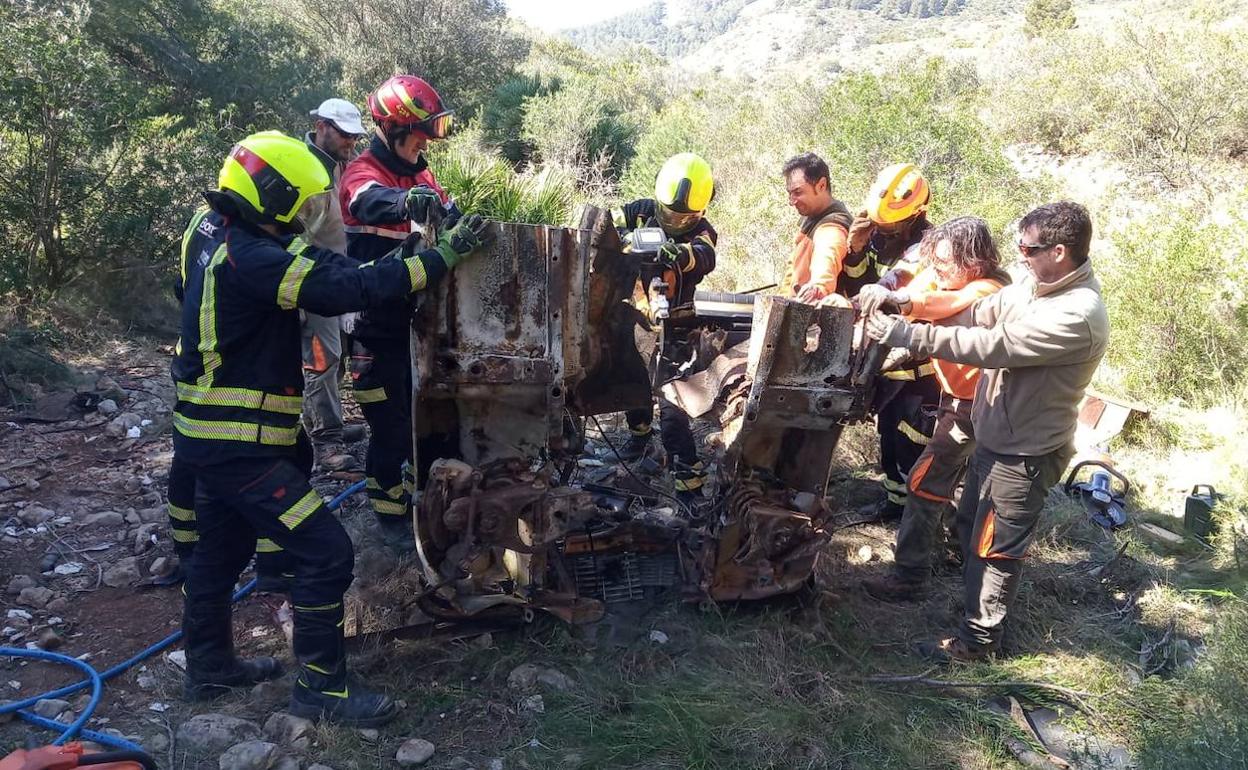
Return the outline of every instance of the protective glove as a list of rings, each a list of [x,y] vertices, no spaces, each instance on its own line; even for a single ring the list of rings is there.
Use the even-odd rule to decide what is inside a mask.
[[[418,225],[429,224],[437,228],[445,215],[445,210],[440,197],[436,191],[426,185],[419,185],[409,189],[405,202],[405,217]]]
[[[436,248],[450,270],[467,257],[492,241],[494,236],[486,221],[479,215],[473,214],[462,218],[454,228],[445,231],[439,236]]]
[[[871,284],[863,287],[855,298],[861,313],[865,318],[874,314],[890,299],[891,291],[877,284]]]
[[[868,337],[891,347],[899,347],[908,348],[912,334],[912,325],[900,317],[887,315],[878,312],[868,316],[865,330]]]
[[[658,253],[658,257],[660,261],[678,268],[683,267],[682,262],[687,262],[687,250],[680,245],[669,239],[659,247]]]
[[[855,254],[861,253],[867,246],[874,229],[874,223],[869,219],[868,212],[864,209],[856,214],[848,232],[849,252]]]

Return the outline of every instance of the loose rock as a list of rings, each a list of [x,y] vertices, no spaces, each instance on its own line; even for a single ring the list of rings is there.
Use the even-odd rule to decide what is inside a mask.
[[[298,759],[289,755],[282,755],[273,766],[271,770],[300,770],[301,765]]]
[[[124,517],[121,513],[114,511],[104,511],[92,514],[85,517],[82,522],[82,526],[87,527],[120,527],[124,525],[125,521]]]
[[[524,691],[535,689],[539,672],[539,668],[535,665],[530,663],[525,663],[518,666],[511,671],[508,676],[507,683],[509,688]]]
[[[307,719],[281,712],[276,712],[271,715],[265,723],[263,729],[264,735],[267,739],[276,743],[290,746],[301,751],[307,750],[311,745],[312,736],[314,731],[314,723]]]
[[[70,606],[68,598],[64,597],[57,597],[48,603],[46,609],[48,612],[60,614],[66,612]]]
[[[116,414],[119,410],[117,403],[112,399],[103,399],[97,406],[97,411],[104,415],[111,415]]]
[[[61,647],[63,643],[62,639],[54,630],[47,628],[40,632],[39,636],[36,642],[40,649],[47,651],[55,650]]]
[[[532,695],[521,700],[520,707],[522,711],[530,712],[540,714],[545,712],[544,700],[541,695]]]
[[[54,719],[58,716],[71,708],[69,701],[58,699],[41,699],[34,704],[33,711],[38,715],[48,719]]]
[[[150,735],[143,740],[142,744],[149,752],[156,753],[161,753],[167,751],[169,747],[169,740],[168,735],[162,732]]]
[[[158,556],[149,564],[148,571],[149,575],[156,578],[163,578],[172,574],[176,568],[176,564],[171,558],[163,556]]]
[[[16,595],[20,594],[23,590],[36,586],[37,582],[33,577],[26,575],[15,575],[9,580],[6,590],[8,594]]]
[[[134,550],[135,554],[142,554],[154,545],[153,536],[161,530],[164,525],[158,523],[142,524],[138,529],[135,535]]]
[[[18,602],[24,605],[34,607],[38,609],[45,608],[55,595],[50,589],[43,587],[36,586],[23,589],[19,595]]]
[[[247,741],[258,741],[261,736],[261,728],[250,721],[227,715],[209,713],[194,716],[179,726],[176,734],[178,743],[190,750],[205,753],[214,753]],[[222,768],[228,767],[222,763]]]
[[[119,561],[104,572],[103,582],[110,587],[124,587],[140,579],[141,575],[135,557],[127,557]]]
[[[307,768],[307,770],[334,770],[334,768],[321,764],[317,763],[312,765]]]
[[[551,668],[543,668],[539,673],[537,679],[538,684],[555,691],[560,692],[567,692],[573,689],[574,683],[572,679],[558,670]]]
[[[396,755],[396,760],[400,766],[407,767],[422,765],[432,757],[435,752],[435,745],[425,739],[414,738],[406,741],[401,745]]]
[[[17,517],[25,526],[33,528],[47,521],[55,516],[54,512],[38,504],[30,505],[18,512]]]
[[[256,740],[250,740],[232,746],[220,756],[218,764],[221,770],[270,770],[280,757],[277,746],[272,743]]]

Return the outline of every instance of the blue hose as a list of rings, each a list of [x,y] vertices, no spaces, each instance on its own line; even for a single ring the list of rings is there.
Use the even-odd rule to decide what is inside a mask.
[[[44,727],[63,731],[52,745],[60,745],[79,734],[100,744],[124,750],[142,750],[137,744],[105,734],[82,730],[85,724],[92,715],[102,696],[102,683],[123,673],[139,663],[177,643],[182,637],[182,631],[177,631],[126,660],[100,673],[84,661],[65,655],[38,650],[4,647],[0,647],[0,656],[19,657],[63,663],[77,667],[88,675],[88,679],[58,689],[0,706],[0,715],[14,713],[26,721]],[[55,698],[75,693],[88,688],[92,688],[92,698],[80,716],[71,725],[44,718],[25,709],[41,700]],[[366,481],[357,481],[330,500],[326,507],[336,511],[348,497],[365,488]],[[258,581],[253,579],[233,593],[232,601],[237,602],[252,592]]]

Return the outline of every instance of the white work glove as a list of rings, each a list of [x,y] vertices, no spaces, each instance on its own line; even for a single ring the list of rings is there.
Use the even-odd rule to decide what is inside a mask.
[[[875,313],[867,318],[865,331],[868,337],[891,347],[897,347],[908,348],[912,334],[912,325],[900,317],[887,315],[880,313]]]
[[[361,315],[359,312],[351,312],[338,316],[339,325],[342,332],[349,334],[353,334],[356,325]]]
[[[868,317],[876,313],[885,302],[890,298],[891,292],[884,287],[877,284],[869,284],[861,289],[855,298],[861,313],[864,317]]]

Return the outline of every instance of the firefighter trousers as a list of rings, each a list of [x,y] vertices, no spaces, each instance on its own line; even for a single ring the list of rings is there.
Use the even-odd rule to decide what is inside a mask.
[[[170,466],[167,499],[167,512],[174,551],[185,566],[191,560],[199,540],[198,524],[195,506],[196,478],[193,466],[179,459],[175,452]],[[261,537],[256,541],[255,556],[255,569],[257,574],[272,577],[290,576],[293,572],[288,555],[272,539]]]
[[[929,443],[934,430],[941,391],[929,362],[918,368],[889,372],[882,375],[877,391],[877,430],[879,435],[881,464],[885,477],[882,484],[887,496],[887,505],[897,515],[901,514],[907,499],[907,484],[909,472]]]
[[[314,442],[338,442],[342,441],[343,417],[339,386],[342,345],[339,319],[304,312],[302,330],[304,381],[303,418],[306,430]]]
[[[350,537],[291,458],[244,458],[194,468],[196,521],[199,536],[185,585],[184,628],[189,671],[210,672],[227,668],[234,655],[230,630],[230,597],[240,573],[249,560],[259,538],[269,538],[287,553],[293,569],[291,600],[294,612],[293,651],[306,678],[321,687],[334,687],[345,681],[345,647],[343,641],[343,596],[353,579],[354,554]]]
[[[895,564],[899,575],[912,582],[922,582],[930,574],[934,553],[934,542],[942,523],[953,525],[952,504],[957,487],[964,477],[967,465],[975,446],[971,417],[972,401],[942,394],[934,430],[931,439],[908,474],[906,500],[897,535]]]
[[[1058,481],[1073,452],[1066,448],[1040,456],[1000,455],[978,445],[972,456],[957,513],[957,526],[964,556],[964,618],[958,634],[968,645],[993,646],[1000,643],[1006,618],[1019,587],[1023,561],[1033,539],[1048,492]]]

